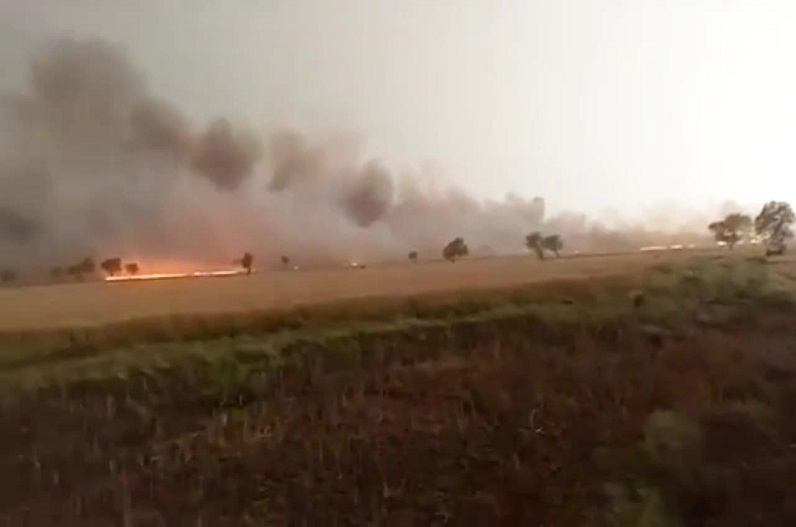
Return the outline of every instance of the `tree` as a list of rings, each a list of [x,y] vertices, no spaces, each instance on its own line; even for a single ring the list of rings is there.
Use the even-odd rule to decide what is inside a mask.
[[[18,274],[16,270],[10,269],[5,269],[0,272],[0,279],[3,283],[7,283],[14,282],[18,278]]]
[[[714,222],[708,225],[708,229],[713,232],[715,240],[718,242],[726,243],[730,250],[746,235],[748,235],[752,226],[752,221],[749,216],[738,213],[730,213],[723,220]]]
[[[72,265],[68,267],[66,273],[78,280],[82,280],[85,275],[89,275],[94,273],[96,269],[95,263],[93,259],[88,257],[76,265]]]
[[[122,260],[118,257],[107,259],[101,262],[100,266],[103,271],[109,276],[113,277],[117,274],[121,273],[122,269]]]
[[[443,250],[443,257],[447,260],[454,262],[458,259],[467,256],[469,253],[469,249],[463,238],[457,237],[446,245]]]
[[[542,248],[549,251],[554,253],[556,257],[559,257],[559,251],[563,249],[563,243],[559,235],[556,234],[547,236],[542,239],[541,244]]]
[[[408,259],[414,263],[415,263],[419,260],[418,259],[419,256],[417,251],[411,251],[408,255]]]
[[[764,205],[760,212],[754,221],[754,226],[756,234],[766,240],[769,246],[779,247],[783,252],[786,241],[794,237],[791,227],[796,218],[790,205],[786,202],[770,201]]]
[[[133,276],[137,275],[140,270],[139,266],[136,262],[132,262],[125,265],[125,270],[129,275]]]
[[[241,267],[246,270],[246,274],[249,275],[251,274],[253,262],[253,256],[251,253],[245,252],[241,260]]]
[[[526,247],[529,249],[534,251],[539,259],[542,260],[545,258],[544,253],[542,242],[543,242],[543,235],[539,232],[532,232],[526,236]]]
[[[289,265],[290,261],[290,258],[287,256],[283,255],[282,257],[281,255],[281,260],[282,264],[286,266]]]

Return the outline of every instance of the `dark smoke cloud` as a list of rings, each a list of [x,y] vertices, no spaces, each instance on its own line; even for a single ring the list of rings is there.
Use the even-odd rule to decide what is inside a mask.
[[[143,151],[160,152],[170,155],[176,163],[181,161],[187,154],[191,145],[191,137],[188,123],[180,113],[166,102],[161,100],[152,98],[139,102],[131,111],[129,116],[131,132],[130,148],[137,152]]]
[[[252,174],[254,166],[262,157],[262,146],[259,139],[254,133],[243,130],[234,130],[230,122],[222,117],[209,124],[207,129],[194,146],[191,162],[191,169],[209,180],[220,190],[230,191],[235,190]]]
[[[248,249],[263,257],[286,254],[303,263],[403,257],[412,249],[424,256],[437,256],[443,245],[458,235],[483,254],[523,252],[524,235],[533,230],[561,233],[568,246],[585,250],[630,248],[653,235],[636,227],[609,228],[573,214],[546,219],[544,199],[509,195],[502,201],[482,201],[448,184],[439,169],[427,164],[415,169],[395,170],[367,155],[362,138],[345,132],[311,136],[286,127],[263,135],[223,118],[195,127],[179,109],[150,90],[145,76],[121,49],[105,41],[61,38],[44,45],[31,60],[27,91],[0,95],[0,264],[19,264],[36,260],[46,266],[77,261],[84,257],[162,258],[228,261]]]
[[[380,220],[384,219],[388,214],[393,201],[394,185],[392,177],[388,170],[377,161],[370,161],[362,167],[360,173],[356,175],[351,188],[343,202],[343,209],[352,220],[360,227],[367,227]]]
[[[268,188],[273,192],[281,192],[306,182],[311,182],[314,177],[324,174],[328,169],[326,165],[327,161],[324,150],[317,146],[310,145],[302,135],[290,130],[282,130],[272,135],[269,152],[271,156],[273,173]]]
[[[11,209],[3,208],[0,211],[0,236],[6,240],[19,244],[25,243],[35,237],[38,233],[40,227],[34,220],[23,215]]]

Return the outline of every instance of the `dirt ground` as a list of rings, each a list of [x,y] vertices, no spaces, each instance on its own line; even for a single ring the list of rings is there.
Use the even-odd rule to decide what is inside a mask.
[[[459,261],[455,263],[437,262],[375,266],[360,270],[347,268],[306,271],[267,272],[250,276],[164,280],[144,282],[108,283],[98,282],[0,289],[0,331],[100,324],[121,320],[153,316],[179,314],[223,313],[279,307],[357,297],[409,295],[434,291],[503,287],[560,279],[597,277],[610,274],[629,273],[655,262],[681,261],[694,255],[689,251],[670,251],[663,253],[642,253],[618,256],[587,257],[540,261],[531,256]],[[748,254],[756,254],[752,248]]]

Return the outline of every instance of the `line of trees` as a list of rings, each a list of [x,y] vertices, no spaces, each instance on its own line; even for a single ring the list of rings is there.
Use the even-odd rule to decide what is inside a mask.
[[[737,212],[726,215],[723,219],[712,222],[707,227],[716,241],[725,244],[730,251],[738,244],[755,236],[765,242],[767,256],[783,254],[787,247],[787,242],[794,237],[793,226],[796,221],[796,215],[789,203],[782,201],[768,201],[754,219],[747,215]],[[544,260],[548,252],[558,257],[564,246],[561,236],[557,234],[545,235],[535,230],[525,237],[525,246],[536,254],[540,260]],[[92,258],[88,257],[75,264],[64,267],[52,267],[51,278],[58,279],[66,275],[78,280],[96,273],[97,266]],[[109,276],[116,276],[124,272],[132,276],[137,275],[141,270],[136,262],[123,263],[121,258],[116,257],[103,260],[98,267]],[[454,262],[469,255],[469,248],[463,237],[456,237],[443,248],[442,255],[445,260]],[[253,271],[254,256],[247,251],[241,258],[234,261],[249,273]],[[6,283],[18,280],[18,273],[12,269],[2,269],[0,273],[0,282]],[[408,259],[414,263],[419,262],[419,253],[414,250],[408,253]],[[282,265],[287,266],[291,263],[289,257],[284,255],[280,257]]]
[[[559,252],[563,249],[563,242],[560,236],[556,234],[546,236],[539,232],[533,232],[526,236],[526,247],[536,253],[537,257],[541,260],[545,259],[546,252],[552,252],[556,257],[560,256]]]
[[[766,243],[766,256],[784,254],[788,241],[794,237],[792,227],[796,220],[796,216],[789,203],[782,201],[768,201],[753,220],[750,216],[739,213],[728,214],[724,219],[710,223],[707,228],[713,235],[717,242],[726,244],[729,250],[733,249],[735,245],[744,240],[751,239],[753,234]]]
[[[546,236],[539,232],[532,232],[525,237],[525,244],[527,248],[534,251],[540,259],[544,259],[547,252],[551,253],[558,257],[564,246],[561,236],[557,234],[548,235]],[[456,237],[443,248],[442,255],[444,259],[453,262],[469,255],[469,248],[463,237]],[[420,259],[417,251],[411,251],[408,255],[408,259],[412,262],[416,262]]]
[[[81,262],[63,267],[54,267],[49,271],[52,278],[57,280],[61,278],[65,275],[81,282],[85,277],[94,275],[98,268],[109,276],[116,276],[125,272],[129,275],[135,275],[139,273],[140,269],[139,265],[135,262],[123,263],[121,258],[116,257],[103,260],[98,267],[92,258],[86,257]]]

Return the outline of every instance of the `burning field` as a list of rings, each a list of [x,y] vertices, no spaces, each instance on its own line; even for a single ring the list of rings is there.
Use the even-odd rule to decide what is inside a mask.
[[[120,282],[126,287],[110,287],[104,282],[69,282],[53,287],[0,289],[0,305],[9,306],[0,322],[0,330],[25,330],[101,324],[124,320],[166,315],[182,315],[244,312],[343,299],[418,294],[451,290],[517,286],[531,282],[610,275],[618,273],[633,272],[654,261],[677,261],[689,258],[689,253],[673,252],[654,254],[644,253],[609,256],[563,258],[557,261],[540,262],[529,256],[497,258],[455,262],[425,262],[415,265],[406,263],[369,266],[357,262],[342,266],[320,268],[298,272],[261,271],[248,276],[242,268],[180,261],[149,261],[141,264],[141,275],[122,275],[105,278],[110,282]],[[158,273],[145,272],[146,269],[158,269]]]
[[[0,339],[0,427],[0,516],[11,525],[213,525],[361,524],[397,521],[401,524],[621,526],[642,524],[736,526],[793,524],[796,518],[789,495],[796,484],[796,431],[791,416],[795,398],[796,263],[786,259],[766,261],[753,255],[679,252],[540,262],[530,258],[397,265],[351,270],[261,273],[224,280],[154,280],[120,286],[90,283],[2,291],[5,332]],[[170,316],[121,322],[119,315],[132,314]],[[113,322],[109,325],[74,327],[75,322]],[[52,324],[73,326],[70,330],[43,331]],[[310,302],[346,298],[350,300],[314,306]],[[441,291],[484,286],[482,292]],[[371,294],[391,298],[351,300]],[[205,308],[205,315],[177,316]],[[279,309],[242,312],[253,306]]]
[[[247,270],[235,269],[228,269],[226,270],[196,271],[175,272],[169,273],[164,272],[158,273],[148,273],[131,275],[113,276],[108,276],[103,279],[108,282],[143,281],[173,279],[196,278],[227,277],[247,274]]]
[[[50,42],[31,60],[28,82],[0,98],[0,427],[0,523],[10,525],[394,525],[701,526],[796,525],[796,426],[792,417],[796,396],[796,262],[786,254],[743,245],[727,220],[710,224],[715,236],[730,239],[727,249],[696,250],[710,236],[704,216],[664,229],[650,221],[609,227],[573,212],[550,216],[541,197],[480,200],[448,184],[434,166],[400,170],[366,149],[360,137],[343,133],[308,135],[288,127],[264,130],[223,117],[199,125],[149,88],[146,77],[122,50],[108,42],[67,37]],[[520,257],[495,257],[530,250]]]

